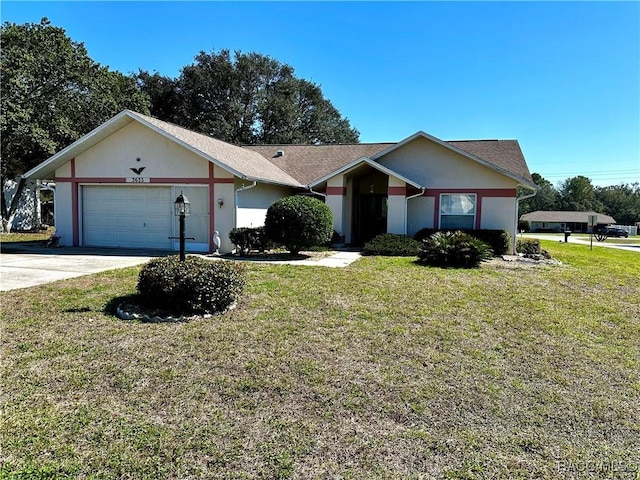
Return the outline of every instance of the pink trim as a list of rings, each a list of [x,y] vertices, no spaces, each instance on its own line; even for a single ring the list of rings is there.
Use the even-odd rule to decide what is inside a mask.
[[[333,195],[344,196],[348,193],[346,187],[327,186],[326,190],[326,194],[329,195]]]
[[[476,194],[480,197],[516,197],[516,189],[473,189],[455,188],[457,189],[448,188],[446,189],[426,189],[422,196],[439,196],[440,194],[447,193]]]
[[[127,182],[127,178],[121,177],[57,177],[56,182],[64,183],[65,182],[90,183],[118,183],[136,185],[161,184],[209,184],[216,183],[227,184],[234,183],[234,178],[218,178],[214,179],[204,178],[151,178],[149,183],[137,183]]]
[[[407,190],[407,188],[405,187],[391,186],[393,187],[388,187],[387,192],[388,195],[399,196],[406,196]]]
[[[72,184],[72,232],[72,246],[76,247],[80,245],[79,238],[79,193],[78,182],[76,178],[75,179],[76,173],[75,157],[70,160],[71,177],[70,180]]]
[[[215,195],[214,186],[216,182],[214,171],[214,164],[209,162],[209,208],[210,212],[209,217],[209,233],[208,237],[209,249],[211,252],[215,251],[215,246],[213,243],[213,233],[215,230]]]

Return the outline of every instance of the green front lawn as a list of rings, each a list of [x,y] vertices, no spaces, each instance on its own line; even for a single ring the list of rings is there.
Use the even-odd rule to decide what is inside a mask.
[[[0,243],[12,243],[16,242],[27,243],[41,243],[49,239],[55,230],[54,226],[49,228],[50,229],[34,232],[20,232],[4,233],[0,233]]]
[[[275,265],[248,265],[249,289],[237,309],[224,316],[182,324],[125,323],[108,313],[117,299],[134,293],[138,269],[130,268],[2,294],[2,413],[0,428],[2,466],[0,478],[182,478],[350,478],[354,479],[603,478],[637,479],[640,474],[640,254],[544,240],[542,245],[565,264],[557,267],[509,268],[488,264],[477,270],[446,270],[416,266],[407,258],[365,258],[345,269]]]

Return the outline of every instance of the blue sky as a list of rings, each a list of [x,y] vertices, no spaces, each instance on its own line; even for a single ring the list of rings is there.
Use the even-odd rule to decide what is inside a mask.
[[[138,68],[174,77],[201,51],[226,49],[261,52],[292,66],[298,76],[320,84],[325,95],[360,132],[362,142],[398,141],[421,129],[443,140],[474,139],[518,139],[532,172],[537,172],[555,184],[571,176],[586,175],[598,186],[640,181],[640,2],[471,2],[129,2],[2,2],[1,19],[12,23],[39,22],[44,15],[56,26],[64,28],[73,40],[83,42],[93,60],[125,73],[137,72]]]

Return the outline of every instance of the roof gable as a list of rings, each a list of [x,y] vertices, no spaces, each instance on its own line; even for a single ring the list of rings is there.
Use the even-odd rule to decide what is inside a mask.
[[[135,112],[125,110],[54,155],[44,162],[24,174],[24,178],[52,178],[57,168],[95,145],[135,120],[198,155],[204,159],[215,164],[236,176],[242,178],[264,182],[292,186],[302,186],[298,181],[261,155],[199,133]]]
[[[482,165],[531,187],[536,188],[530,174],[517,140],[481,140],[459,141],[443,141],[423,131],[419,131],[397,143],[390,146],[374,155],[372,159],[377,160],[419,138],[424,138]]]
[[[410,179],[407,178],[381,164],[374,161],[366,157],[361,157],[326,175],[310,183],[309,186],[315,186],[325,182],[332,177],[339,174],[344,173],[356,168],[362,164],[366,164],[377,170],[390,176],[393,176],[406,183],[420,189],[424,188],[423,186]]]
[[[305,185],[313,183],[318,179],[337,171],[355,160],[365,157],[369,158],[376,153],[392,145],[391,143],[376,143],[374,144],[338,144],[304,145],[247,145],[243,148],[259,153],[270,161]],[[282,151],[282,155],[278,156],[277,151]]]

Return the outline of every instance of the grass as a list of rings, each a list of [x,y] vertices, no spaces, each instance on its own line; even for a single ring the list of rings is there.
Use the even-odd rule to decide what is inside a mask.
[[[225,316],[183,324],[128,323],[114,318],[104,307],[134,292],[138,268],[123,269],[2,294],[2,465],[0,479],[42,478],[196,478],[490,479],[640,478],[640,290],[638,253],[543,241],[543,247],[564,263],[561,267],[503,268],[493,265],[474,270],[447,270],[416,266],[410,258],[365,258],[345,269],[274,265],[248,265],[249,287],[238,308]]]
[[[25,243],[23,242],[32,243],[40,243],[49,239],[51,235],[55,230],[54,226],[48,229],[35,232],[20,232],[4,233],[0,233],[0,243],[11,243],[18,242]]]
[[[622,237],[609,237],[604,241],[604,243],[627,244],[640,244],[640,236],[636,235],[634,236],[630,236],[626,238]],[[551,240],[560,240],[564,239],[564,233],[536,233],[533,235],[543,237],[547,237]],[[577,238],[588,241],[590,240],[590,234],[584,233],[578,233],[572,232],[570,237]],[[593,240],[594,245],[596,245],[603,242],[598,242],[594,235]],[[526,239],[528,234],[525,234],[524,237]]]

